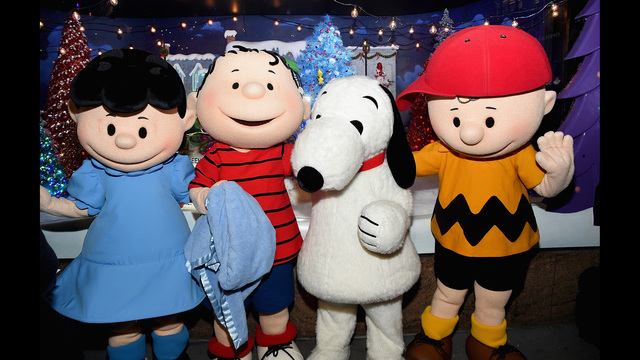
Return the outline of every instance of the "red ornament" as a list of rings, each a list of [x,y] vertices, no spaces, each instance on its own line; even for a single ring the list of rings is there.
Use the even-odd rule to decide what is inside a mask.
[[[49,135],[57,158],[67,179],[79,168],[83,161],[89,157],[80,144],[77,137],[77,125],[69,116],[67,105],[69,98],[69,90],[71,82],[78,72],[85,67],[90,60],[90,51],[87,38],[80,29],[80,24],[71,14],[67,19],[63,28],[58,57],[52,70],[47,97],[46,110],[42,111],[42,117],[43,127]]]

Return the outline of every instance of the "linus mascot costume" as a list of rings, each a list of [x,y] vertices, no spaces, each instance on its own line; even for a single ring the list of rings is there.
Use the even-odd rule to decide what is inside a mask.
[[[414,152],[417,176],[439,174],[439,193],[431,222],[431,229],[436,240],[434,265],[437,284],[431,305],[426,308],[421,317],[422,330],[408,346],[405,356],[407,360],[450,359],[452,334],[458,321],[458,312],[470,287],[475,291],[475,308],[471,318],[471,333],[466,342],[466,352],[470,360],[509,359],[525,359],[524,355],[507,343],[505,307],[514,289],[522,288],[534,247],[539,241],[539,232],[527,192],[531,189],[543,197],[553,197],[569,185],[573,175],[573,139],[558,132],[549,132],[537,139],[538,152],[529,142],[541,124],[543,116],[550,112],[556,100],[555,92],[545,90],[545,85],[553,78],[546,52],[537,40],[522,30],[507,26],[485,25],[464,29],[449,36],[434,52],[424,74],[399,95],[397,101],[400,110],[407,109],[418,93],[427,94],[428,112],[434,131],[440,140]]]

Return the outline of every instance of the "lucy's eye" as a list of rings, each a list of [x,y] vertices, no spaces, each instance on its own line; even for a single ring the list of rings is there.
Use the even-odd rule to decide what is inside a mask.
[[[147,132],[146,128],[142,127],[139,130],[138,135],[139,133],[139,137],[143,139],[146,138],[147,134]]]
[[[107,128],[107,132],[109,136],[113,136],[115,133],[116,129],[114,125],[113,124],[109,124]]]

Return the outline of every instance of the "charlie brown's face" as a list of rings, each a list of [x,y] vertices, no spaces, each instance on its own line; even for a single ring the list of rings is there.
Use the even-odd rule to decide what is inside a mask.
[[[304,119],[308,118],[310,111],[310,105],[302,96],[294,81],[291,71],[278,59],[268,53],[251,51],[249,52],[229,53],[217,59],[214,70],[206,79],[203,87],[197,95],[196,113],[204,130],[217,140],[239,149],[267,148],[285,140],[295,132]],[[197,93],[191,93],[189,97],[195,97]]]
[[[73,120],[77,122],[77,134],[81,145],[94,159],[111,168],[125,172],[144,170],[165,161],[175,154],[181,144],[184,132],[190,128],[196,120],[194,111],[188,109],[184,118],[180,117],[177,109],[167,110],[161,110],[149,105],[141,111],[133,113],[116,113],[102,106],[88,108],[84,107],[78,109],[70,100],[69,105],[69,112]]]
[[[541,88],[527,92],[509,96],[476,98],[428,96],[428,107],[429,117],[434,131],[440,140],[456,151],[473,157],[490,158],[506,155],[526,144],[532,137],[540,126],[543,116],[551,110],[555,102],[556,93]]]

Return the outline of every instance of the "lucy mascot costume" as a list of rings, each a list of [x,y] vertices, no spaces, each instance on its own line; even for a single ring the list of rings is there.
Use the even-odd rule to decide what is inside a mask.
[[[145,335],[141,327],[141,320],[147,319],[152,331],[153,352],[158,360],[188,359],[185,349],[188,341],[188,331],[180,319],[179,314],[200,305],[205,295],[186,269],[183,249],[190,231],[179,204],[190,202],[188,184],[194,177],[194,169],[188,157],[176,154],[186,132],[195,122],[195,110],[188,105],[183,85],[176,71],[164,59],[140,50],[119,49],[109,51],[93,59],[73,80],[70,87],[69,113],[77,125],[77,132],[80,143],[91,156],[71,177],[68,186],[69,199],[52,197],[42,186],[40,193],[40,209],[54,214],[77,217],[97,215],[87,232],[80,255],[63,270],[52,290],[45,296],[55,310],[68,317],[85,323],[108,323],[112,324],[107,351],[110,360],[143,360],[146,355]]]
[[[475,308],[471,318],[471,333],[466,342],[466,352],[470,360],[507,359],[524,359],[524,355],[507,343],[505,307],[514,289],[522,287],[534,247],[540,238],[528,193],[529,188],[544,197],[554,197],[569,184],[573,175],[573,139],[558,132],[549,132],[537,139],[540,151],[536,152],[529,141],[555,103],[556,92],[545,90],[545,84],[551,80],[552,75],[547,55],[539,42],[524,31],[507,26],[474,26],[455,33],[445,40],[434,52],[425,73],[398,96],[399,109],[407,109],[416,93],[426,93],[430,121],[439,140],[414,153],[417,176],[439,174],[439,193],[431,222],[431,229],[435,238],[435,271],[437,286],[431,303],[421,315],[422,330],[407,348],[406,359],[415,360],[449,359],[451,355],[451,337],[458,320],[458,312],[470,287],[475,291]]]
[[[420,261],[408,231],[411,220],[412,198],[409,188],[415,180],[415,165],[398,110],[391,92],[379,84],[377,80],[363,76],[350,76],[332,80],[322,88],[314,106],[311,121],[297,139],[292,156],[292,164],[301,188],[312,193],[312,207],[309,228],[300,252],[297,268],[299,281],[308,292],[318,298],[316,333],[316,346],[307,360],[349,360],[350,344],[355,328],[358,307],[362,306],[366,313],[367,335],[367,360],[401,360],[404,349],[402,314],[402,296],[418,279],[420,272]]]
[[[255,291],[247,299],[247,305],[252,305],[259,315],[259,325],[254,336],[259,359],[303,359],[294,341],[297,331],[295,326],[289,319],[289,306],[293,301],[295,288],[293,266],[302,243],[302,239],[284,182],[285,177],[292,176],[290,157],[292,146],[284,142],[296,131],[303,120],[309,118],[310,104],[302,98],[303,92],[296,73],[284,57],[269,51],[243,48],[239,46],[214,60],[198,92],[188,95],[196,101],[196,113],[203,128],[217,141],[196,167],[196,176],[189,186],[192,201],[199,213],[207,214],[207,194],[225,180],[233,180],[257,200],[275,228],[276,246],[272,270],[265,275]],[[209,352],[217,359],[251,359],[254,339],[250,337],[246,343],[235,347],[227,330],[217,319],[214,323],[214,337],[208,344]]]

